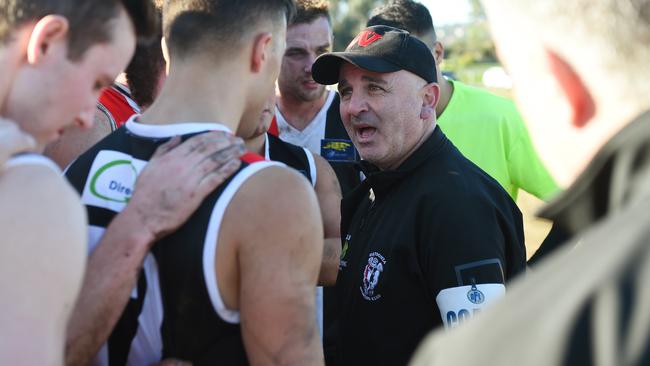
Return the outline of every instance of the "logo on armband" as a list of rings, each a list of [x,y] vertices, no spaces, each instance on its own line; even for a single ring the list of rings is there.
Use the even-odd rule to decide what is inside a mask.
[[[474,304],[482,304],[485,300],[485,295],[479,290],[477,288],[475,284],[473,284],[471,288],[467,293],[467,297],[470,302]]]
[[[468,321],[479,313],[491,304],[497,301],[505,295],[505,285],[498,283],[489,283],[487,284],[475,284],[444,289],[439,292],[436,297],[436,302],[445,328],[454,328]]]

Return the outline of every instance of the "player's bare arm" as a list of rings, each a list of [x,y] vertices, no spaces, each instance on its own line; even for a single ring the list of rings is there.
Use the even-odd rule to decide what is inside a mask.
[[[26,164],[2,168],[0,175],[0,199],[2,206],[0,213],[0,231],[4,237],[0,249],[0,287],[3,291],[0,300],[0,323],[6,338],[0,336],[0,365],[63,365],[66,323],[70,316],[81,285],[86,258],[86,216],[76,193],[56,171],[41,165]]]
[[[342,196],[338,180],[333,170],[328,162],[323,158],[314,154],[314,160],[317,170],[317,179],[315,188],[323,221],[324,239],[323,257],[319,277],[319,285],[324,286],[330,286],[335,285],[338,273],[341,251],[340,227],[341,215],[340,210],[341,196]]]
[[[90,257],[81,295],[68,329],[66,356],[68,365],[86,365],[106,341],[124,308],[135,283],[144,258],[153,243],[185,222],[208,194],[239,168],[240,162],[238,158],[244,150],[241,140],[219,132],[211,132],[194,137],[179,145],[180,139],[176,138],[161,146],[138,178],[133,197],[124,210],[111,222],[98,246]]]
[[[63,170],[79,156],[102,139],[112,132],[111,122],[107,114],[98,108],[95,112],[94,121],[91,127],[87,128],[82,128],[78,126],[68,126],[58,140],[48,145],[45,150],[44,154],[54,160]]]
[[[317,199],[311,186],[296,172],[280,167],[270,167],[258,173],[242,186],[227,209],[223,227],[219,237],[227,244],[218,248],[216,263],[220,289],[226,306],[240,311],[242,335],[249,361],[253,365],[323,365],[323,353],[315,317],[315,288],[317,281],[323,245],[323,230]],[[275,190],[273,196],[267,194],[269,186],[283,188]]]
[[[33,138],[29,135],[21,131],[19,127],[12,121],[0,118],[0,166],[12,156],[17,153],[31,150],[35,148],[36,144]]]

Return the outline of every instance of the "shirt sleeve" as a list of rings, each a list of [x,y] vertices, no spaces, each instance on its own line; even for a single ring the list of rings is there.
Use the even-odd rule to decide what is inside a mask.
[[[511,120],[508,123],[511,129],[513,145],[510,150],[507,157],[508,161],[508,168],[512,183],[517,187],[533,195],[542,200],[547,201],[555,194],[559,191],[559,187],[540,159],[533,145],[524,122],[514,106],[511,111],[503,116]]]
[[[436,305],[446,327],[453,327],[470,318],[484,307],[501,297],[505,292],[505,282],[516,274],[525,269],[525,252],[521,214],[513,203],[506,202],[506,196],[500,203],[498,197],[491,197],[463,193],[455,195],[447,195],[423,210],[427,212],[422,215],[428,222],[422,226],[421,251],[422,268],[428,290],[436,300]]]

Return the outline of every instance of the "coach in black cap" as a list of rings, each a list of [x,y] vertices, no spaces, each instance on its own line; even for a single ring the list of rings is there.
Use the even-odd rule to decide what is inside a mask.
[[[328,359],[330,365],[402,365],[407,363],[418,343],[427,332],[436,326],[456,327],[505,294],[505,282],[525,269],[525,252],[521,214],[514,203],[500,185],[458,152],[436,125],[435,107],[439,97],[434,60],[426,45],[405,31],[385,26],[373,26],[362,31],[343,52],[323,54],[312,67],[313,79],[322,84],[338,84],[341,97],[340,112],[347,131],[363,159],[362,168],[367,179],[343,200],[341,233],[344,240],[337,289],[339,331],[337,335],[336,360]]]

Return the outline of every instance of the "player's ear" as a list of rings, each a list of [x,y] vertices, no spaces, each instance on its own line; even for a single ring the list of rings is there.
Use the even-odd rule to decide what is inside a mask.
[[[68,21],[65,17],[57,15],[47,15],[38,21],[32,30],[27,46],[27,61],[31,64],[39,63],[42,59],[51,54],[52,47],[56,45],[62,45],[67,48],[68,47],[67,38],[69,26]]]
[[[422,92],[422,105],[420,115],[421,120],[432,120],[435,116],[435,109],[438,102],[439,101],[440,91],[439,85],[436,83],[429,83],[423,87]]]
[[[255,37],[253,47],[253,51],[251,57],[251,71],[256,73],[261,71],[265,62],[267,62],[271,55],[272,49],[272,41],[273,37],[270,32],[266,32],[260,34]]]
[[[169,52],[165,37],[161,37],[161,48],[164,60],[165,60],[166,68],[166,73],[169,74],[170,61]]]
[[[573,125],[578,128],[582,128],[591,120],[595,113],[595,104],[590,92],[572,66],[556,53],[547,49],[546,53],[548,60],[548,64],[553,78],[562,92],[569,107],[570,116],[570,120]]]
[[[444,47],[441,42],[437,41],[436,40],[433,52],[434,58],[437,66],[439,67],[442,62],[444,59],[445,51]]]

